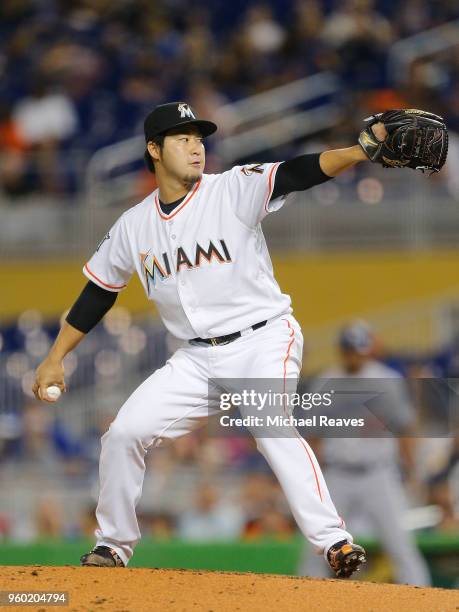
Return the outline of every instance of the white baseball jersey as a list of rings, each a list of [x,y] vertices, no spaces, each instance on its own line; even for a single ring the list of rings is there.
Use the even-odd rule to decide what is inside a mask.
[[[247,328],[258,322],[291,312],[291,298],[282,293],[274,277],[272,265],[260,223],[267,214],[281,208],[285,201],[285,197],[270,201],[279,162],[235,167],[221,174],[203,175],[179,206],[167,215],[160,208],[158,190],[124,213],[111,228],[83,270],[87,277],[102,288],[118,292],[125,287],[136,270],[148,298],[156,303],[161,317],[169,332],[179,339],[208,338],[224,335]]]

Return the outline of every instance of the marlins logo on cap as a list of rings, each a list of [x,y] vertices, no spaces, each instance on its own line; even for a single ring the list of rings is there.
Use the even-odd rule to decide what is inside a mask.
[[[194,119],[196,119],[196,118],[193,112],[188,104],[184,103],[179,103],[177,109],[180,114],[181,118],[185,118],[186,117]]]

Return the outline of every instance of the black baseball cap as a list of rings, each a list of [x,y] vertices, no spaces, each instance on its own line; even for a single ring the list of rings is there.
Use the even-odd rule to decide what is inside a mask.
[[[204,138],[214,133],[217,129],[217,125],[210,121],[197,119],[196,115],[190,105],[184,102],[173,102],[165,104],[159,105],[145,118],[144,125],[145,138],[147,143],[155,137],[177,127],[188,125],[195,125],[200,131]]]

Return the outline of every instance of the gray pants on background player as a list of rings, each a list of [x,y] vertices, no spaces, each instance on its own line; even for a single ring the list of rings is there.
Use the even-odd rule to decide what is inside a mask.
[[[376,535],[392,561],[397,582],[421,586],[429,586],[432,581],[425,561],[418,549],[411,533],[404,528],[401,521],[407,506],[406,496],[395,465],[371,465],[364,469],[355,469],[345,466],[331,466],[323,472],[331,494],[339,510],[347,519],[348,528],[352,532],[357,532],[356,527],[353,523],[353,518],[364,513],[371,521]],[[330,577],[330,572],[322,557],[316,555],[312,549],[308,546],[299,571],[300,575],[319,577]]]

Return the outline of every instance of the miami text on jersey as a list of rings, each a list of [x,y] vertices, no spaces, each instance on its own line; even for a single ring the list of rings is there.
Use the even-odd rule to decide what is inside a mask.
[[[172,262],[167,252],[163,252],[159,258],[150,250],[146,253],[141,254],[141,259],[144,270],[148,291],[150,291],[151,283],[156,287],[158,277],[162,282],[172,276],[171,275],[179,273],[181,269],[193,269],[198,268],[205,262],[211,264],[212,262],[223,263],[231,263],[232,259],[224,239],[217,240],[218,245],[218,249],[214,241],[209,241],[209,247],[206,249],[196,242],[196,246],[192,254],[188,255],[182,246],[178,247],[174,255],[174,259]]]

